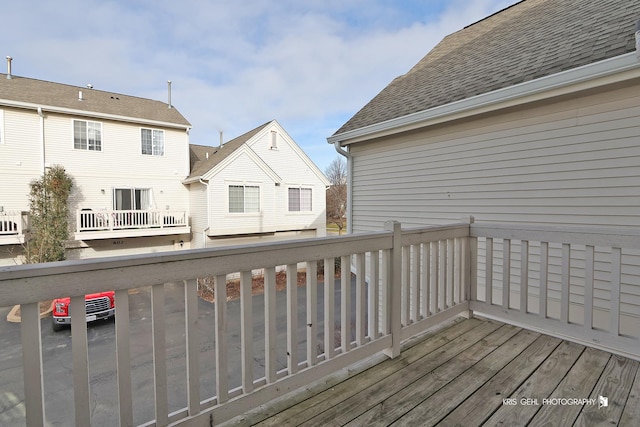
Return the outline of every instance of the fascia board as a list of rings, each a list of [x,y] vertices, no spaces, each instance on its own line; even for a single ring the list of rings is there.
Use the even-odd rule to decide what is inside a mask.
[[[281,183],[282,179],[245,143],[239,148],[221,162],[206,173],[201,176],[202,180],[209,181],[216,175],[235,161],[241,154],[246,154],[276,183]]]
[[[396,132],[414,129],[454,119],[466,117],[507,107],[560,95],[640,77],[640,62],[634,52],[608,59],[512,86],[429,109],[360,128],[344,132],[327,138],[328,143],[333,144],[338,142],[343,146],[381,136],[392,134]]]

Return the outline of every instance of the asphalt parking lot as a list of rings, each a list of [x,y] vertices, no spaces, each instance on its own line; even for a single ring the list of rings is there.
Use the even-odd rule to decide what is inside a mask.
[[[45,414],[48,426],[74,426],[71,350],[71,329],[53,333],[51,326],[51,317],[42,319],[42,344],[45,398]],[[115,325],[111,319],[87,324],[92,426],[118,426],[118,421],[114,414],[117,407]],[[154,419],[154,392],[150,312],[150,287],[130,291],[130,317],[132,381],[134,405],[134,423],[138,425]],[[19,426],[25,424],[22,358],[20,339],[20,324],[5,322],[10,307],[0,308],[0,426]],[[186,406],[186,372],[183,289],[180,285],[165,285],[166,347],[167,351],[169,410],[174,411]],[[214,305],[199,298],[199,314],[201,393],[203,399],[215,395],[215,374]],[[240,301],[229,301],[228,305],[229,385],[231,389],[241,384],[240,356]],[[257,378],[264,375],[264,298],[258,294],[253,300],[254,338],[254,372]],[[277,321],[278,337],[278,369],[286,367],[286,294],[279,291],[277,297],[278,315]],[[301,310],[299,321],[300,326],[299,337],[304,340],[306,320]],[[306,303],[305,287],[301,287],[298,292],[299,306],[304,307]],[[301,359],[305,357],[306,346],[301,340],[299,351]],[[322,286],[319,286],[318,306],[323,307]],[[338,289],[335,301],[340,301]],[[318,334],[324,334],[321,326]]]

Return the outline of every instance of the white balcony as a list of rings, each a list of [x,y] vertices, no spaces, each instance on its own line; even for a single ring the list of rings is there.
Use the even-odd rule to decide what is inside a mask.
[[[24,232],[26,228],[27,214],[26,212],[4,212],[0,212],[0,245],[12,245],[24,243],[25,239]]]
[[[86,240],[169,235],[190,234],[190,229],[187,212],[182,210],[77,210],[76,218],[77,230],[75,234],[75,240]]]
[[[611,408],[617,408],[617,419],[631,416],[640,403],[638,363],[629,359],[640,360],[639,303],[640,232],[636,230],[577,229],[513,225],[475,224],[471,222],[406,230],[391,221],[381,232],[265,244],[33,265],[0,268],[0,300],[5,305],[21,305],[21,340],[24,387],[14,386],[9,392],[25,417],[14,422],[38,427],[50,423],[44,408],[59,408],[72,392],[73,402],[67,401],[68,420],[54,422],[81,426],[105,423],[97,417],[100,410],[115,425],[219,425],[301,389],[306,397],[312,384],[336,384],[327,379],[354,366],[403,356],[404,343],[461,315],[484,316],[541,333],[620,355],[610,359],[614,370],[619,359],[625,386],[609,396]],[[69,358],[73,378],[70,392],[60,393],[55,382],[44,380],[50,351],[44,354],[38,301],[71,295],[72,327]],[[114,360],[112,372],[93,372],[89,354],[97,355],[86,337],[84,294],[107,289],[116,290],[116,318],[109,358]],[[225,283],[229,274],[239,276],[239,301],[228,301],[227,286],[215,286],[215,304],[204,311],[198,296],[197,278],[214,277],[216,283]],[[535,336],[520,333],[517,349],[512,341],[500,347],[500,362],[515,359]],[[481,358],[473,349],[493,344],[481,337],[500,327],[491,323],[464,356]],[[100,401],[98,390],[107,378],[113,378],[115,398]],[[264,294],[252,295],[252,272],[259,270],[264,276]],[[350,406],[378,420],[373,400],[355,404]],[[464,375],[480,387],[490,379],[488,371],[478,368],[485,381],[474,370]],[[286,289],[275,290],[279,266],[286,266]],[[394,376],[409,380],[423,374],[417,368]],[[542,385],[550,371],[530,369]],[[494,369],[498,359],[490,354],[480,365]],[[583,410],[570,405],[545,409],[557,412]],[[510,372],[500,374],[512,392],[522,383],[509,384]],[[297,283],[299,266],[304,265],[305,283]],[[444,402],[463,402],[463,396],[451,394]],[[542,346],[540,342],[519,359],[520,363]],[[334,280],[335,259],[340,258],[341,274]],[[429,364],[433,370],[440,362],[436,352]],[[555,395],[560,398],[590,398],[594,396]],[[391,396],[402,389],[397,387],[379,395]],[[503,407],[490,389],[492,404]],[[316,274],[322,264],[325,276]],[[147,301],[148,311],[138,302]],[[438,340],[453,340],[451,334]],[[527,380],[523,369],[517,375]]]

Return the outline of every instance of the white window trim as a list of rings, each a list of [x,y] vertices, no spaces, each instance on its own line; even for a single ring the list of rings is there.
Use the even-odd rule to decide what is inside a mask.
[[[226,183],[226,192],[225,196],[226,200],[226,215],[237,216],[258,216],[262,213],[263,205],[263,191],[261,183],[249,182],[234,182],[230,181]],[[258,187],[258,202],[259,204],[257,212],[230,212],[230,194],[229,194],[231,186],[254,187]]]
[[[296,215],[303,215],[313,213],[314,204],[313,201],[313,186],[303,185],[291,185],[287,187],[286,195],[287,201],[286,199],[287,207],[287,214]],[[289,189],[311,190],[311,210],[304,210],[294,211],[290,210]]]
[[[118,190],[130,190],[132,199],[131,201],[132,205],[132,210],[153,210],[155,205],[155,201],[152,187],[131,187],[119,186],[112,188],[112,205],[114,210],[118,210],[116,206],[116,201],[117,197],[116,195]],[[134,206],[135,202],[135,190],[148,191],[149,200],[147,201],[149,206],[144,209],[138,209]]]
[[[139,131],[140,141],[140,154],[144,156],[161,157],[165,157],[166,145],[166,133],[164,129],[145,127],[140,127],[140,133]],[[143,151],[142,130],[147,130],[152,132],[152,140],[151,153],[144,153]],[[153,137],[153,132],[162,132],[162,154],[154,154]]]
[[[103,130],[103,123],[98,121],[82,119],[72,119],[71,122],[72,146],[74,150],[86,152],[102,152],[103,150],[104,133]],[[75,122],[84,122],[87,126],[87,133],[88,131],[88,123],[94,123],[100,125],[100,150],[89,150],[88,134],[87,137],[87,148],[75,148]]]

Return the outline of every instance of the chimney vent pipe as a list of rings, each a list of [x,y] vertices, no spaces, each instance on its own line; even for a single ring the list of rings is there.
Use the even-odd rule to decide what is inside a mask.
[[[78,91],[78,100],[81,101],[83,100],[83,95],[82,91]]]
[[[171,86],[172,82],[169,80],[167,81],[168,87],[168,108],[170,109],[172,108],[171,93]]]
[[[223,145],[223,132],[221,129],[219,132],[219,147],[221,148]]]
[[[8,79],[12,79],[12,75],[11,62],[13,58],[10,56],[6,56],[7,62],[7,74],[6,78]]]

